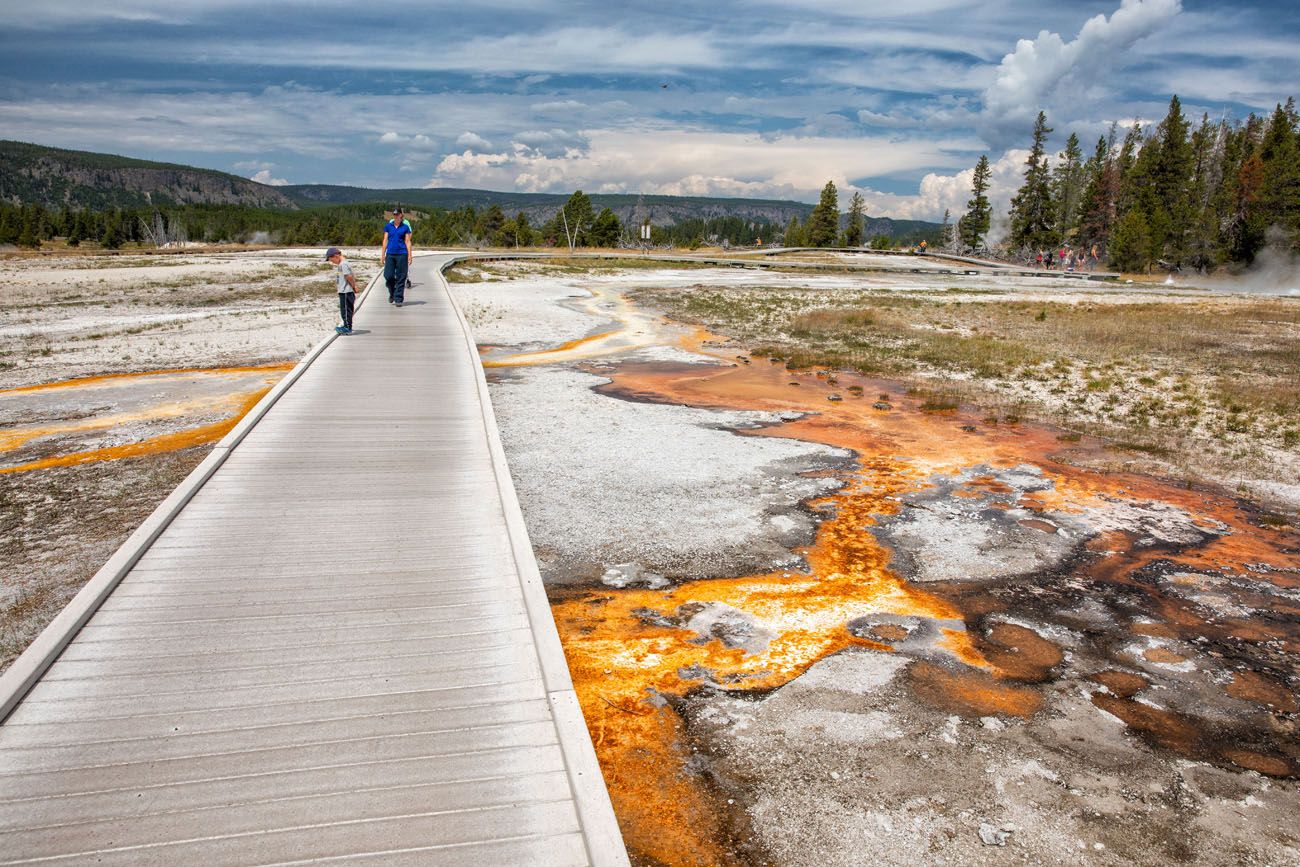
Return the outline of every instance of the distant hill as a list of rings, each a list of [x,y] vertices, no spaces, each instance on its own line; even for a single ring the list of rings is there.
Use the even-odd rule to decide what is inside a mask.
[[[567,200],[569,194],[521,193],[452,188],[371,189],[343,186],[315,185],[291,185],[280,188],[300,205],[341,204],[375,201],[433,208],[456,209],[469,205],[477,209],[497,204],[510,217],[522,210],[534,223],[548,220]],[[657,225],[667,225],[694,218],[703,219],[732,216],[754,221],[766,221],[785,225],[791,216],[806,217],[813,206],[799,202],[775,200],[624,194],[590,194],[594,209],[611,208],[624,223],[637,216],[638,209]]]
[[[550,220],[567,199],[569,194],[518,193],[452,188],[375,189],[327,185],[290,185],[279,188],[301,206],[374,202],[450,210],[471,206],[478,209],[497,204],[509,217],[524,211],[534,225]],[[804,220],[814,208],[811,204],[782,200],[625,194],[589,194],[595,210],[609,207],[625,224],[647,218],[657,225],[673,225],[688,219],[710,219],[718,217],[736,217],[755,222],[765,221],[783,229],[792,216]],[[865,237],[880,235],[896,237],[925,234],[938,230],[939,223],[868,216],[865,222]]]
[[[197,204],[234,204],[265,208],[295,208],[295,203],[277,188],[226,173],[181,165],[155,162],[99,153],[59,149],[0,139],[0,199],[15,203],[37,203],[49,207],[94,208]]]
[[[285,210],[347,204],[380,203],[452,210],[470,206],[478,210],[496,204],[510,217],[522,210],[535,225],[549,220],[568,198],[567,194],[516,193],[452,188],[375,189],[333,185],[270,186],[216,170],[0,140],[0,199],[14,204],[35,203],[47,207],[100,208],[203,204],[226,204]],[[781,200],[622,194],[591,194],[595,209],[610,208],[625,223],[647,218],[661,227],[689,220],[734,217],[784,228],[792,216],[804,220],[812,210],[811,204]],[[933,232],[938,223],[868,216],[865,235],[899,237]]]

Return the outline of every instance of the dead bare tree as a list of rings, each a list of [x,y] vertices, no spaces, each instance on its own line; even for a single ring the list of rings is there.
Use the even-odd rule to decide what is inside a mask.
[[[177,243],[182,243],[188,239],[184,227],[179,221],[172,221],[172,225],[168,227],[168,222],[160,212],[154,211],[152,221],[147,222],[144,218],[140,218],[141,234],[148,243],[157,248],[162,248]]]

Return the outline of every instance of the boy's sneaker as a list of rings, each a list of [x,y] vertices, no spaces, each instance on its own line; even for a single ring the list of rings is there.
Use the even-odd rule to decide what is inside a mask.
[[[353,333],[352,328],[342,328],[340,333],[344,335],[349,335]]]
[[[403,302],[401,301],[396,301],[395,303],[398,308],[399,306],[399,308],[403,306]]]
[[[344,327],[342,326],[336,326],[334,330],[338,334],[340,334],[344,332]]]

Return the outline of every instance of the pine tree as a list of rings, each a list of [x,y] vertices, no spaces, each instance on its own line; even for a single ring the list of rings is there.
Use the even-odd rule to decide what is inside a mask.
[[[986,195],[991,179],[991,170],[987,156],[982,154],[975,167],[972,182],[972,197],[967,203],[967,212],[958,223],[958,236],[964,250],[977,250],[982,246],[984,236],[989,230],[991,223],[992,206]]]
[[[1119,216],[1114,232],[1118,233],[1118,225],[1128,219],[1130,230],[1137,222],[1133,212],[1140,214],[1140,222],[1146,239],[1147,262],[1161,254],[1172,227],[1168,213],[1162,203],[1156,180],[1161,170],[1162,135],[1157,135],[1135,140],[1136,153],[1131,154],[1129,168],[1123,174],[1117,212]],[[1125,239],[1127,257],[1132,258],[1130,239]],[[1125,145],[1129,144],[1130,137],[1126,137]],[[1121,159],[1126,155],[1121,148]]]
[[[1079,138],[1072,132],[1067,141],[1066,148],[1058,157],[1058,162],[1052,176],[1053,195],[1057,206],[1056,223],[1060,236],[1068,241],[1073,240],[1078,228],[1081,200],[1084,183],[1084,175]]]
[[[1260,217],[1266,225],[1280,229],[1290,246],[1300,246],[1300,138],[1300,121],[1297,116],[1293,99],[1288,99],[1286,106],[1278,105],[1270,119],[1259,148],[1262,172],[1262,183],[1259,200]]]
[[[814,247],[828,247],[833,245],[837,239],[839,223],[838,194],[833,181],[828,181],[822,190],[819,202],[810,215],[807,227],[807,245]]]
[[[1144,138],[1144,131],[1140,123],[1135,121],[1126,133],[1115,162],[1118,184],[1118,190],[1115,205],[1117,213],[1126,212],[1134,195],[1133,172]]]
[[[1011,203],[1011,229],[1009,241],[1013,250],[1036,249],[1055,246],[1059,237],[1056,225],[1056,208],[1053,200],[1048,163],[1045,153],[1046,138],[1053,130],[1046,125],[1045,113],[1040,111],[1035,122],[1031,152],[1026,161],[1025,181]]]
[[[597,247],[612,247],[617,246],[622,230],[622,225],[611,209],[605,207],[594,220],[589,233],[591,245]]]
[[[1198,129],[1192,134],[1192,147],[1194,163],[1190,200],[1192,223],[1186,236],[1185,263],[1203,273],[1218,265],[1219,255],[1220,213],[1218,208],[1219,200],[1217,193],[1222,181],[1226,124],[1213,125],[1205,113]]]
[[[21,232],[21,228],[17,211],[0,200],[0,244],[15,244]]]
[[[67,240],[68,245],[72,247],[78,247],[86,237],[85,229],[84,212],[77,212],[72,214],[69,220],[69,228]]]
[[[1222,150],[1219,185],[1212,193],[1213,208],[1219,219],[1217,238],[1217,258],[1221,260],[1231,260],[1238,230],[1236,208],[1236,187],[1246,150],[1245,126],[1230,128],[1225,122],[1222,126]]]
[[[114,212],[109,212],[105,217],[105,228],[100,240],[100,245],[106,249],[117,249],[121,247],[124,241],[120,226],[120,217]]]
[[[594,217],[593,207],[589,197],[582,190],[577,190],[570,197],[555,218],[560,237],[564,237],[569,246],[587,246],[590,242],[588,236]]]
[[[1182,113],[1179,98],[1173,95],[1167,115],[1158,127],[1156,135],[1143,150],[1144,155],[1148,148],[1155,148],[1150,164],[1150,191],[1153,197],[1148,203],[1153,249],[1170,264],[1176,266],[1181,263],[1184,253],[1187,235],[1192,223],[1189,192],[1192,177],[1193,155],[1188,136],[1189,125]]]
[[[942,250],[951,250],[954,242],[954,234],[953,227],[951,223],[951,213],[950,209],[945,209],[939,232],[938,248]]]
[[[38,233],[38,221],[33,219],[31,220],[25,220],[16,241],[17,245],[21,247],[35,249],[40,247],[41,243],[41,239]]]
[[[1116,161],[1112,156],[1115,131],[1113,127],[1110,136],[1099,138],[1093,155],[1086,164],[1085,171],[1087,182],[1081,198],[1078,238],[1080,245],[1088,249],[1095,247],[1104,251],[1114,223],[1118,193],[1118,171]]]
[[[789,247],[798,247],[806,245],[806,234],[805,227],[801,226],[797,216],[792,216],[787,226],[783,235],[782,245]]]
[[[490,244],[497,245],[499,240],[498,235],[506,220],[505,214],[499,205],[494,203],[481,214],[475,225],[475,235]]]
[[[1109,248],[1109,257],[1112,267],[1125,272],[1147,272],[1152,260],[1152,239],[1143,208],[1133,207],[1120,219],[1113,232]]]
[[[531,246],[534,241],[534,232],[530,224],[529,218],[525,212],[519,211],[514,219],[514,246]]]
[[[844,240],[846,247],[857,247],[863,245],[865,222],[864,217],[866,209],[865,202],[860,192],[855,191],[850,202]]]

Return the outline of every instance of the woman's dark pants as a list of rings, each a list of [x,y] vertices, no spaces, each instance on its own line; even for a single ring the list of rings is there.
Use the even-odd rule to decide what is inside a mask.
[[[405,253],[396,255],[390,254],[385,256],[384,275],[390,301],[400,303],[404,301],[404,292],[407,279],[408,263]]]

